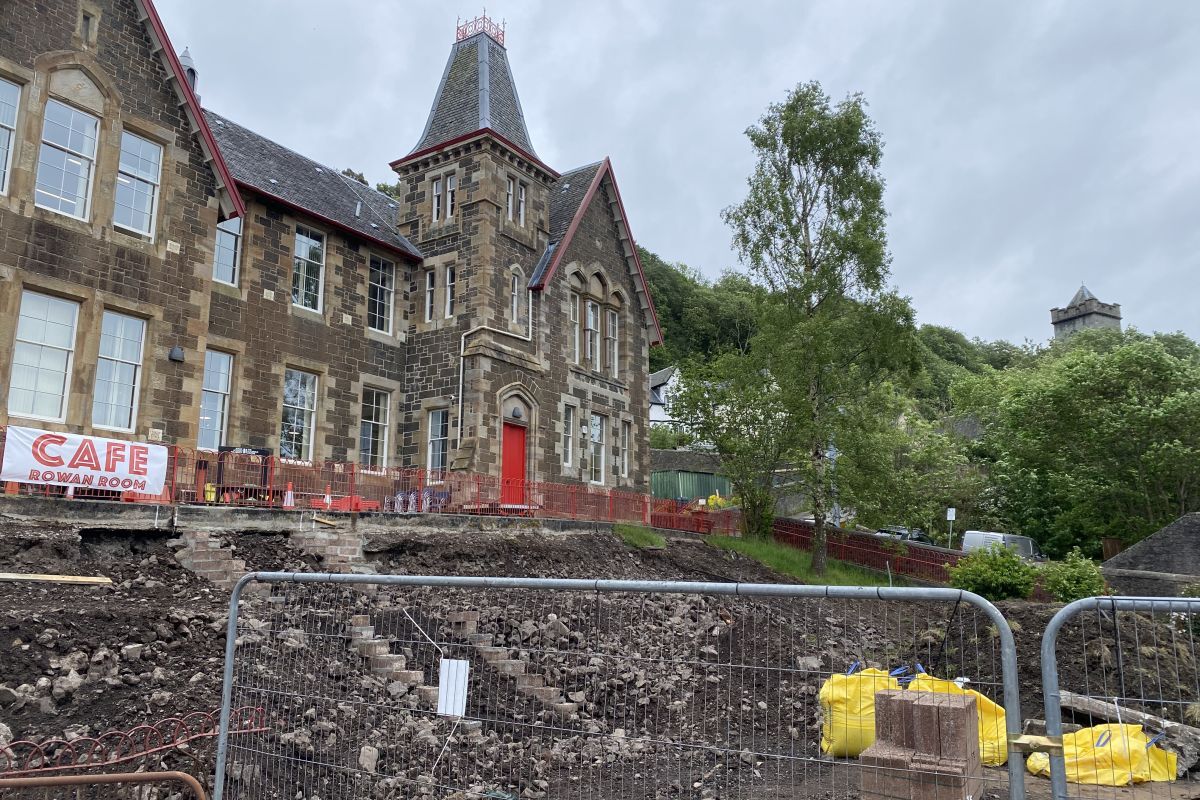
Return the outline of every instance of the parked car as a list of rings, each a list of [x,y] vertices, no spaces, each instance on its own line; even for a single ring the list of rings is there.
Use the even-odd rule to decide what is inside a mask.
[[[1026,536],[996,532],[982,531],[966,531],[963,536],[962,549],[965,552],[982,549],[998,544],[1012,549],[1021,557],[1030,561],[1045,561],[1046,557],[1040,549],[1036,541]]]
[[[936,543],[923,531],[918,529],[911,529],[900,526],[887,526],[876,531],[876,535],[885,536],[903,541],[932,545]]]

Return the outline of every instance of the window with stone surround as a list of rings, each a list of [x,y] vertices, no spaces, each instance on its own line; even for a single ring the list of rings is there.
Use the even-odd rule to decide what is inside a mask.
[[[301,370],[287,369],[285,373],[283,407],[279,451],[282,458],[312,461],[317,403],[318,376]]]
[[[436,409],[429,412],[428,417],[428,427],[427,468],[433,472],[440,472],[446,470],[448,465],[449,409]]]
[[[600,335],[600,304],[593,300],[587,300],[586,305],[585,338],[585,356],[586,364],[596,371],[601,370]]]
[[[205,359],[201,398],[198,445],[200,449],[217,450],[226,442],[227,422],[234,356],[228,353],[208,349],[205,354]]]
[[[456,269],[452,265],[445,268],[445,316],[447,319],[453,317],[455,312],[456,290]]]
[[[126,431],[131,431],[135,428],[145,329],[145,320],[112,311],[104,311],[102,319],[101,334],[94,391],[92,421],[95,427]]]
[[[572,362],[576,364],[581,363],[581,340],[582,336],[580,324],[580,312],[581,298],[579,294],[572,292],[570,296],[570,316],[572,331]]]
[[[434,178],[432,182],[432,221],[436,223],[441,220],[443,199],[442,194],[442,178]]]
[[[89,214],[99,127],[99,119],[56,100],[48,99],[45,106],[42,139],[39,152],[35,192],[35,205],[85,221]]]
[[[292,300],[294,305],[316,311],[322,311],[323,277],[325,254],[325,240],[323,234],[299,225],[296,227],[292,291]]]
[[[562,439],[562,462],[564,467],[569,467],[573,465],[574,455],[574,446],[576,431],[576,410],[574,406],[566,405],[564,409]]]
[[[362,395],[360,430],[359,465],[371,468],[383,468],[387,466],[388,432],[389,422],[390,392],[364,387]]]
[[[394,302],[395,266],[393,262],[371,254],[369,270],[369,285],[367,315],[368,328],[388,334],[392,333],[392,326]]]
[[[436,270],[430,269],[425,274],[424,311],[424,322],[432,322],[434,317],[436,289]]]
[[[631,442],[631,432],[632,424],[628,421],[622,421],[621,426],[620,452],[621,466],[621,476],[627,478],[629,474],[630,448]]]
[[[619,313],[612,309],[605,309],[606,320],[604,332],[605,346],[605,365],[610,376],[614,378],[618,378],[619,358]]]
[[[605,467],[606,463],[605,440],[605,431],[607,424],[607,417],[593,412],[590,417],[590,441],[591,445],[590,466],[590,481],[595,484],[605,484]]]
[[[7,194],[13,155],[15,148],[15,134],[17,115],[20,102],[21,90],[20,86],[7,80],[0,79],[0,195]]]
[[[241,249],[242,218],[231,218],[218,223],[214,253],[214,260],[213,279],[218,282],[236,286],[238,282],[238,267]]]
[[[115,188],[113,221],[115,226],[150,238],[154,237],[155,217],[158,201],[163,151],[160,145],[124,130],[122,134],[119,165]]]
[[[7,411],[12,416],[61,422],[65,419],[73,359],[79,303],[26,290],[22,292],[20,309],[12,357]]]
[[[517,180],[511,176],[507,178],[506,205],[507,219],[511,222],[514,218],[516,188]]]
[[[524,228],[526,219],[526,200],[527,188],[524,183],[518,183],[518,214],[519,224]]]
[[[445,204],[446,210],[446,221],[452,220],[456,210],[456,176],[452,174],[445,177],[446,193],[446,200]]]

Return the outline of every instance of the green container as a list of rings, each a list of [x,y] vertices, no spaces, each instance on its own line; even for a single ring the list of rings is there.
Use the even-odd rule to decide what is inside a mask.
[[[706,498],[714,494],[727,498],[732,494],[730,482],[726,477],[709,473],[702,473],[671,470],[669,471],[656,471],[651,473],[651,489],[653,497],[663,499],[685,499]]]

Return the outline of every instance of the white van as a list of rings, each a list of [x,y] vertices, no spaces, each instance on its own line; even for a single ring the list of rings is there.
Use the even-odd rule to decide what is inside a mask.
[[[1031,538],[1020,535],[983,531],[965,531],[962,542],[962,551],[968,552],[989,547],[995,544],[1003,545],[1012,549],[1024,559],[1034,561],[1043,561],[1047,559],[1040,550],[1037,543]]]

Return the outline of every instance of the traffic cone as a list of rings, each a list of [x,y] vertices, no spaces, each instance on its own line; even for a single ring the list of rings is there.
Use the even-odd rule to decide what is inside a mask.
[[[13,481],[9,481],[5,483],[5,495],[15,495],[19,493],[19,486],[18,482]]]
[[[293,487],[293,483],[289,481],[287,487],[283,501],[283,509],[292,509],[295,507],[295,503]]]
[[[330,510],[332,501],[331,496],[331,485],[327,483],[324,499],[326,509]]]

